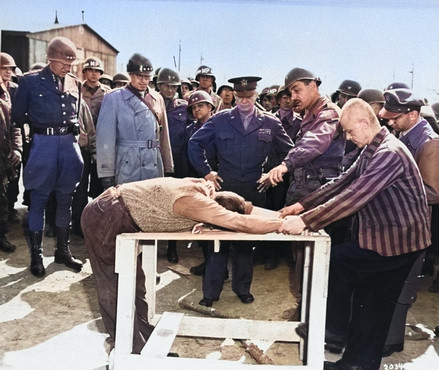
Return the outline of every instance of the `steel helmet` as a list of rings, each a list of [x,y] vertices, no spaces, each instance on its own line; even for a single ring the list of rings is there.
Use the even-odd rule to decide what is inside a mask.
[[[12,67],[14,70],[17,66],[14,59],[13,58],[10,54],[3,52],[1,52],[0,55],[0,66],[3,67]]]
[[[306,80],[315,81],[318,87],[321,83],[321,82],[320,78],[314,76],[314,74],[309,71],[306,70],[301,68],[295,68],[291,70],[290,70],[286,76],[285,79],[285,84],[284,84],[288,89],[288,86],[292,84],[294,82],[300,80]]]
[[[272,96],[276,96],[278,92],[280,85],[274,85],[269,88],[269,90],[268,95]]]
[[[198,103],[204,102],[210,104],[212,108],[212,110],[215,109],[212,98],[211,97],[208,93],[202,90],[197,90],[192,93],[189,98],[188,103],[188,110],[191,111],[192,106]]]
[[[114,75],[112,82],[114,83],[118,82],[122,82],[126,83],[130,82],[130,80],[129,76],[124,73],[118,73]]]
[[[181,85],[180,78],[177,72],[174,71],[168,68],[162,68],[158,74],[156,83],[159,84],[161,83],[171,85],[177,85],[177,86]]]
[[[82,73],[84,73],[86,69],[92,69],[100,71],[102,75],[104,72],[104,65],[102,61],[99,58],[95,57],[90,57],[86,59],[83,65],[83,68]]]
[[[150,60],[138,53],[135,53],[130,59],[127,65],[127,72],[130,73],[146,73],[150,74],[153,72],[153,68],[151,63]]]
[[[43,69],[46,65],[45,63],[41,62],[35,62],[37,63],[33,63],[29,68],[29,71],[35,71]]]
[[[200,66],[196,72],[195,80],[198,81],[199,81],[200,76],[209,76],[213,78],[213,82],[215,82],[216,79],[212,72],[212,70],[210,67],[203,65],[201,66]]]
[[[340,85],[337,91],[346,95],[354,97],[358,97],[357,96],[361,89],[361,85],[357,82],[352,80],[344,80]]]
[[[193,90],[194,87],[193,86],[191,82],[188,78],[185,78],[181,80],[181,84],[185,84],[188,85],[190,91]]]
[[[383,93],[381,90],[375,89],[363,89],[359,92],[357,97],[365,101],[370,104],[375,103],[383,103],[385,102]]]
[[[62,36],[58,36],[51,40],[48,46],[47,55],[47,59],[50,61],[57,61],[66,64],[71,64],[76,61],[76,47],[74,43],[69,39]]]

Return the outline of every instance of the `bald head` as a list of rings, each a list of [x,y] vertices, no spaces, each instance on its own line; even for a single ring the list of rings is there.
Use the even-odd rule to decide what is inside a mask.
[[[375,136],[381,129],[380,124],[373,110],[369,104],[363,100],[358,98],[354,98],[349,100],[342,108],[340,116],[340,122],[343,129],[346,134],[346,138],[352,141],[360,148],[362,148],[370,143]]]

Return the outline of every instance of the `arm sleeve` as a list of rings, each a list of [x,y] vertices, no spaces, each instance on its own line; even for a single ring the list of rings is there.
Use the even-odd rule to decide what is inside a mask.
[[[116,94],[110,93],[105,95],[102,104],[99,114],[96,126],[96,144],[97,166],[98,177],[115,177],[116,155],[117,118],[117,109]]]
[[[211,172],[211,168],[208,162],[206,155],[206,148],[215,148],[214,142],[215,138],[215,126],[213,121],[210,120],[202,126],[189,140],[188,145],[188,154],[189,160],[192,166],[202,178]]]
[[[439,167],[437,163],[439,156],[439,139],[432,139],[424,144],[421,151],[417,157],[417,162],[424,184],[426,192],[428,204],[435,204],[439,203]]]
[[[188,218],[196,221],[210,224],[222,227],[232,231],[242,232],[256,234],[263,234],[275,231],[283,222],[281,218],[268,217],[253,215],[244,215],[230,211],[221,206],[213,200],[201,194],[193,196],[187,196],[180,198],[174,203],[173,208],[174,213],[180,216]]]
[[[394,182],[405,170],[400,158],[395,152],[386,151],[381,155],[377,155],[373,158],[365,171],[357,178],[350,182],[350,177],[340,178],[347,186],[341,188],[341,192],[323,203],[301,215],[302,219],[308,228],[315,231],[320,230],[332,222],[354,214],[368,203],[380,192],[393,184]],[[308,205],[305,198],[305,204],[301,203],[306,210]],[[350,169],[347,173],[353,173]],[[328,187],[332,186],[328,183]]]
[[[296,168],[302,167],[311,162],[326,151],[335,137],[341,134],[337,111],[330,109],[322,111],[316,118],[303,136],[295,142],[295,147],[290,150],[284,161],[288,168],[289,172]]]
[[[174,166],[172,153],[169,132],[168,122],[167,118],[165,105],[163,99],[156,101],[159,106],[159,115],[158,113],[159,122],[162,127],[159,138],[160,143],[160,147],[164,168],[165,173],[174,173]]]

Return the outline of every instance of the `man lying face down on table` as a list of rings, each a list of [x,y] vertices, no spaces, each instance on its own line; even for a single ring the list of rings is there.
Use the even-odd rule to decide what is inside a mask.
[[[237,194],[230,192],[216,192],[213,183],[204,179],[186,178],[181,179],[166,177],[127,183],[108,189],[85,207],[81,219],[81,225],[96,284],[99,305],[104,324],[113,342],[115,337],[117,294],[117,275],[115,271],[115,255],[116,235],[123,233],[148,232],[176,232],[191,231],[194,226],[201,222],[221,227],[233,231],[262,234],[276,231],[284,223],[283,219],[250,214],[253,206]],[[133,347],[133,353],[140,353],[154,327],[148,323],[144,271],[139,267],[137,271]]]

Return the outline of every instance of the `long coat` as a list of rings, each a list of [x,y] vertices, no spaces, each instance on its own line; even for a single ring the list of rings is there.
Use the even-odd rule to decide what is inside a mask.
[[[163,135],[169,140],[167,123],[160,129],[153,112],[136,96],[128,88],[121,88],[106,94],[103,100],[96,127],[96,145],[98,177],[115,177],[116,184],[131,182],[164,176],[164,168],[161,150],[162,142],[159,138]],[[173,154],[169,154],[171,161]],[[168,148],[170,153],[170,145]]]

